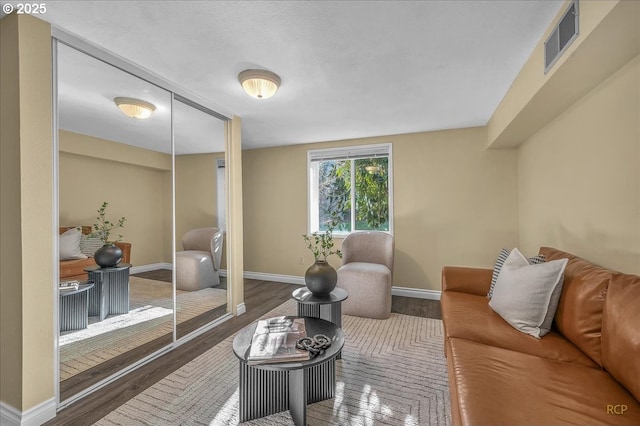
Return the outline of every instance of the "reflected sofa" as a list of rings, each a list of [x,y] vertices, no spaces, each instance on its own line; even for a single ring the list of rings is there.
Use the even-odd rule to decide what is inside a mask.
[[[553,248],[543,247],[540,251],[548,261],[569,258],[565,271],[562,291],[551,332],[539,339],[517,331],[491,309],[486,296],[491,283],[492,269],[443,267],[441,300],[453,424],[474,425],[478,424],[539,425],[574,424],[640,424],[640,276],[625,274],[599,267],[576,256]]]
[[[88,274],[83,270],[86,268],[96,266],[93,256],[85,259],[76,259],[59,261],[60,275],[60,280],[85,280],[88,278]],[[122,263],[130,263],[131,248],[131,244],[126,242],[119,242],[115,244],[123,251],[123,256]],[[91,233],[91,226],[82,226],[82,235],[88,235]],[[59,227],[59,234],[61,234],[74,227]]]

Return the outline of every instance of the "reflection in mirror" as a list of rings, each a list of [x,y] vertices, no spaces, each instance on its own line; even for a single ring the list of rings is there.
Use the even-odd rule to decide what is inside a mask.
[[[175,99],[173,107],[175,163],[176,295],[177,337],[180,338],[227,313],[227,292],[226,277],[221,274],[226,268],[225,214],[224,146],[225,134],[223,121],[201,110]]]
[[[154,274],[159,269],[172,269],[172,172],[171,149],[171,93],[62,44],[58,44],[59,164],[59,223],[61,233],[71,228],[60,237],[60,281],[80,281],[78,289],[59,291],[60,332],[59,336],[60,400],[63,401],[127,366],[173,342],[173,287],[170,272],[168,281],[161,272],[158,279],[138,273]],[[106,219],[116,224],[121,217],[127,218],[122,229],[113,229],[108,240],[112,241],[122,234],[123,262],[117,268],[100,268],[95,262],[94,254],[103,244],[101,232],[91,235],[93,224],[99,223],[97,210],[107,201]],[[136,98],[152,104],[156,108],[148,119],[138,119],[125,115],[113,100],[118,97]]]

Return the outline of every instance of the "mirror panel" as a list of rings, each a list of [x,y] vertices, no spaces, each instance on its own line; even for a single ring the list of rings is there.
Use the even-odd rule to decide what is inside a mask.
[[[224,122],[211,114],[174,98],[173,108],[175,163],[175,205],[176,277],[177,338],[181,338],[227,313],[227,292],[226,277],[222,272],[226,271],[225,204],[225,182],[224,163],[225,137]]]
[[[126,218],[124,228],[112,230],[111,239],[121,234],[123,241],[130,244],[128,288],[122,287],[129,294],[110,297],[129,304],[124,311],[107,306],[102,321],[91,303],[94,299],[109,304],[104,295],[112,287],[96,284],[86,291],[90,315],[86,324],[73,324],[59,334],[60,396],[61,402],[144,357],[173,342],[174,316],[172,273],[173,260],[171,93],[123,71],[58,42],[59,166],[59,227],[84,226],[85,235],[97,221],[97,210],[107,201],[106,218],[115,224],[121,216]],[[117,96],[141,99],[156,106],[153,114],[145,120],[128,117],[119,110],[114,101]],[[76,279],[86,280],[84,267],[97,266],[90,256],[84,259],[61,260],[61,281]],[[81,248],[89,256],[102,244],[84,235],[80,239]],[[60,300],[73,300],[72,306],[84,303],[81,297],[66,296],[61,293]],[[64,319],[70,314],[60,313]],[[98,287],[103,291],[97,297]]]

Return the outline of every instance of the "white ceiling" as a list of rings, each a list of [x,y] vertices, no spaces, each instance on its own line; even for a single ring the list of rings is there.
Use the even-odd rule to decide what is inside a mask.
[[[61,129],[102,138],[169,154],[171,153],[171,96],[169,92],[67,46],[60,43],[58,47],[58,93],[59,125]],[[224,151],[224,122],[181,102],[174,102],[173,107],[173,126],[176,154],[189,154]],[[141,120],[128,117],[118,110],[113,98],[122,96],[140,99],[151,103],[157,108],[148,119]]]
[[[485,125],[562,4],[562,0],[418,1],[94,1],[48,1],[46,14],[39,16],[55,25],[127,59],[241,117],[243,121],[243,149]],[[282,78],[282,85],[275,97],[265,100],[255,100],[244,93],[237,79],[238,72],[248,68],[266,68],[276,73]],[[114,96],[135,96],[131,94],[114,92]]]

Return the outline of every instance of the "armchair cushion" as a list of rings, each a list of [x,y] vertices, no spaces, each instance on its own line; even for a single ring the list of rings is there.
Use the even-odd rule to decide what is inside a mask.
[[[223,235],[222,231],[217,228],[209,227],[207,228],[198,228],[190,230],[184,234],[182,241],[184,250],[176,253],[176,287],[181,290],[192,291],[197,291],[205,288],[219,285],[220,281],[218,271],[221,262]]]
[[[390,317],[392,298],[391,294],[394,246],[393,237],[389,234],[381,232],[358,232],[350,234],[342,243],[343,261],[343,266],[338,269],[338,281],[337,286],[349,292],[349,298],[343,302],[342,310],[344,314],[379,319],[385,319]]]

